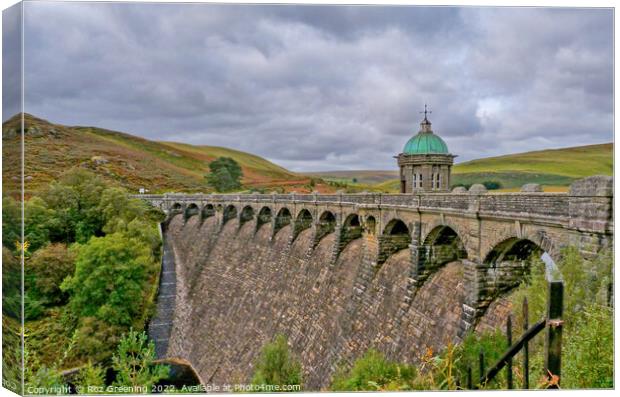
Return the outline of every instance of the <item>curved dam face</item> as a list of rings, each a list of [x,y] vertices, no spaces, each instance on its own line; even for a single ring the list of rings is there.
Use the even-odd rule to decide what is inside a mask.
[[[165,235],[167,253],[175,259],[176,286],[171,329],[165,356],[181,358],[190,362],[204,384],[248,383],[254,371],[253,367],[263,346],[279,333],[287,335],[292,351],[301,359],[305,390],[320,390],[328,387],[338,365],[351,363],[369,348],[376,348],[389,358],[403,362],[416,363],[429,347],[439,352],[450,342],[457,342],[466,292],[461,262],[451,262],[435,272],[412,294],[410,277],[410,250],[403,249],[392,254],[379,266],[369,266],[373,240],[365,236],[350,241],[333,261],[335,233],[326,234],[314,247],[311,228],[301,231],[292,242],[292,225],[284,226],[274,236],[271,223],[264,224],[257,230],[256,218],[240,226],[238,219],[230,219],[220,230],[214,216],[201,223],[199,216],[192,216],[186,222],[181,214],[170,220]],[[479,324],[492,328],[500,325],[508,309],[495,303]]]

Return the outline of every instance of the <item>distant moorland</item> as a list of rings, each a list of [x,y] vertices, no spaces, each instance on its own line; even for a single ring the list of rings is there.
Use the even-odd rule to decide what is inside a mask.
[[[209,191],[204,178],[208,172],[208,163],[219,157],[232,157],[243,169],[243,189],[264,191],[333,192],[340,189],[352,192],[368,191],[381,192],[398,192],[398,185],[396,165],[394,170],[335,171],[295,173],[256,155],[222,147],[193,145],[181,143],[152,141],[125,133],[93,127],[67,126],[52,123],[25,113],[25,175],[26,197],[35,194],[68,169],[77,166],[89,169],[107,180],[133,191],[143,187],[154,193],[176,191],[192,192]],[[502,191],[514,191],[524,184],[533,182],[542,184],[547,191],[564,191],[574,179],[597,174],[611,175],[613,171],[613,143],[529,152],[474,160],[455,165],[453,169],[453,184],[470,185],[474,183],[498,182]],[[3,172],[5,193],[18,194],[20,187],[20,155],[18,134],[20,119],[17,115],[3,123]]]
[[[258,156],[222,147],[208,146],[196,146],[179,143],[153,141],[123,133],[94,127],[74,127],[55,124],[25,113],[25,175],[26,197],[35,194],[68,169],[78,166],[88,169],[108,180],[133,191],[142,187],[154,192],[178,191],[191,192],[207,190],[204,177],[208,172],[208,163],[221,156],[231,157],[239,163],[243,172],[242,184],[248,189],[276,189],[286,191],[335,190],[329,186],[309,186],[315,183],[309,177],[293,173]],[[18,133],[20,122],[18,115],[3,123],[3,174],[5,193],[19,192],[20,156]]]
[[[492,181],[497,182],[501,185],[503,191],[512,191],[516,190],[526,183],[539,183],[548,191],[565,191],[572,181],[587,176],[600,174],[613,175],[613,143],[608,143],[559,149],[536,151],[479,159],[457,164],[453,168],[453,185],[460,184],[467,185]],[[305,173],[305,175],[348,184],[366,184],[371,185],[376,189],[384,191],[397,191],[399,185],[398,180],[398,171],[383,171],[362,170],[358,171],[330,171]]]

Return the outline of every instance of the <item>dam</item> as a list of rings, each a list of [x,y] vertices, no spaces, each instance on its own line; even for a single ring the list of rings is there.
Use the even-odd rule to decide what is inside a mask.
[[[438,353],[449,343],[458,343],[468,332],[499,327],[511,309],[504,296],[524,278],[530,255],[545,252],[558,260],[563,246],[575,246],[587,257],[613,244],[613,178],[598,176],[575,181],[567,193],[528,192],[493,194],[475,185],[468,191],[413,194],[176,194],[137,195],[168,214],[163,226],[164,260],[157,313],[149,327],[159,358],[180,359],[192,364],[203,384],[248,383],[253,373],[253,366],[263,346],[279,333],[287,335],[291,349],[302,362],[305,390],[319,390],[328,387],[336,369],[349,365],[369,348],[380,350],[390,359],[416,364],[429,348]]]

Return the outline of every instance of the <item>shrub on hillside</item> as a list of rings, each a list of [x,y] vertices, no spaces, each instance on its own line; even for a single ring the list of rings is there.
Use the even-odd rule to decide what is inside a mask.
[[[416,377],[416,372],[415,367],[386,360],[383,354],[371,348],[360,358],[356,360],[352,368],[347,371],[341,369],[336,374],[332,382],[331,390],[336,391],[385,391],[410,390]]]
[[[502,186],[500,182],[494,181],[484,181],[482,184],[489,190],[493,190],[500,189]]]
[[[290,354],[286,336],[282,335],[277,335],[273,341],[265,345],[262,350],[256,366],[256,370],[252,379],[252,384],[260,387],[265,386],[278,386],[282,389],[292,385],[301,385],[302,378],[301,371],[301,364]]]
[[[2,202],[2,245],[10,250],[14,250],[17,242],[21,241],[21,211],[19,203],[13,198],[8,196],[4,196]]]
[[[13,255],[12,251],[5,247],[2,247],[2,313],[16,319],[20,318],[21,308],[21,266],[19,258]]]
[[[34,253],[27,263],[28,282],[26,288],[44,303],[50,305],[58,305],[66,303],[69,295],[61,290],[60,285],[65,278],[73,274],[75,267],[75,253],[68,249],[65,244],[59,243],[54,243],[46,246],[34,252]]]
[[[131,329],[127,334],[123,336],[118,346],[116,354],[113,357],[113,367],[116,372],[115,386],[121,386],[130,387],[135,390],[132,394],[141,392],[136,388],[144,388],[145,393],[150,393],[152,386],[162,379],[168,377],[169,371],[169,366],[154,363],[155,359],[155,349],[153,341],[149,340],[145,332],[138,332]]]

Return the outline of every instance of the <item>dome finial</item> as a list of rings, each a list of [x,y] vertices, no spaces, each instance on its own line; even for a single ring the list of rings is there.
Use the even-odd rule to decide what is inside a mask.
[[[432,133],[431,124],[431,123],[427,118],[427,114],[432,113],[432,111],[427,109],[427,104],[425,103],[424,107],[424,111],[418,112],[424,114],[424,118],[420,125],[421,128],[420,131],[426,133]]]
[[[432,113],[432,111],[427,109],[427,104],[425,103],[424,107],[424,111],[418,112],[420,113],[424,113],[424,121],[427,122],[428,122],[427,115],[427,113]]]

